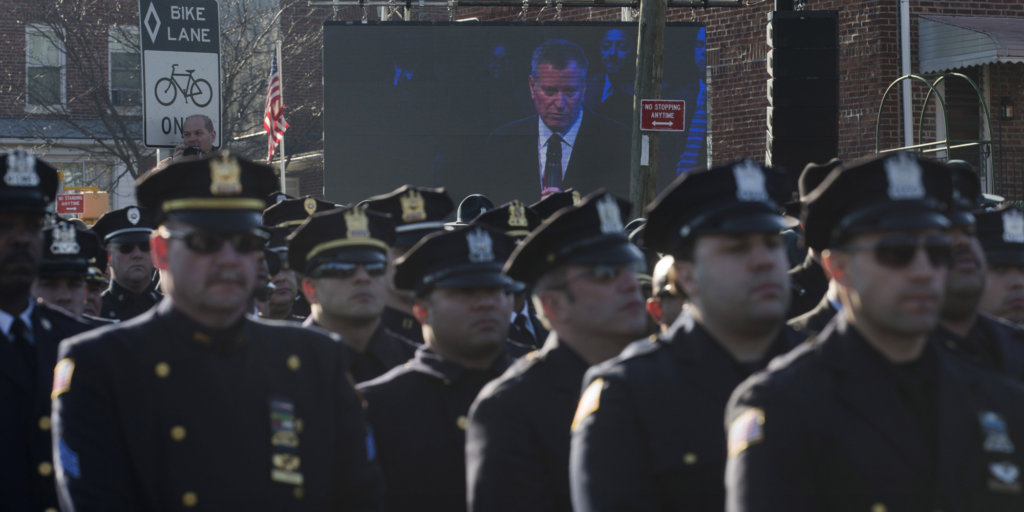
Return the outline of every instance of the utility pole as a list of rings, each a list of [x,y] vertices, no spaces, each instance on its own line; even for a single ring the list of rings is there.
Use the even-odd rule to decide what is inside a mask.
[[[630,199],[633,204],[633,217],[642,217],[645,206],[654,200],[657,182],[659,137],[657,132],[644,133],[640,130],[641,110],[640,99],[660,99],[662,92],[664,37],[666,18],[666,0],[641,0],[638,37],[634,105],[632,129],[630,177]]]

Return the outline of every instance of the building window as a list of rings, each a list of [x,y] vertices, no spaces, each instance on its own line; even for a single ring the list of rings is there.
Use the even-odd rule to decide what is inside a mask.
[[[141,105],[141,62],[139,48],[138,27],[115,26],[110,28],[108,45],[109,49],[110,75],[110,89],[111,101],[115,106],[134,107]]]
[[[65,55],[62,42],[57,32],[51,27],[43,25],[31,25],[26,27],[26,50],[27,102],[28,106],[46,106],[63,105],[65,97]]]

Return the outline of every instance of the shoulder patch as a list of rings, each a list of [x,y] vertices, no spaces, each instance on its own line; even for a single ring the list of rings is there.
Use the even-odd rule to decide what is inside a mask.
[[[598,410],[600,405],[600,396],[603,389],[604,382],[603,378],[598,378],[591,382],[581,396],[571,427],[571,431],[575,431],[582,421],[590,415]]]
[[[749,447],[763,440],[764,436],[763,428],[765,421],[765,415],[763,410],[759,408],[749,408],[733,420],[730,426],[728,434],[728,453],[729,457],[734,457]]]
[[[55,399],[63,393],[69,390],[72,376],[75,365],[73,360],[69,358],[64,358],[57,363],[54,370],[54,377],[51,395],[51,400]]]

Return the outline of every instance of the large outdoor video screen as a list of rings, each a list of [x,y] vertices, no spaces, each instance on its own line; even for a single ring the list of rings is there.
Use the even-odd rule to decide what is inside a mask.
[[[497,205],[515,198],[532,204],[545,188],[574,188],[585,194],[601,186],[624,198],[628,197],[637,34],[636,23],[483,24],[327,23],[324,28],[324,146],[326,198],[346,204],[408,184],[446,187],[455,203],[470,193],[484,193]],[[706,162],[706,134],[704,30],[699,24],[670,24],[665,31],[663,98],[685,100],[685,132],[660,132],[659,190],[679,173]]]

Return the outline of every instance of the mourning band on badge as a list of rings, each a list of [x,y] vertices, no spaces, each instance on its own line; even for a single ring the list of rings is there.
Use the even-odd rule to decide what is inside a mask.
[[[272,451],[271,458],[271,477],[272,481],[293,485],[303,485],[303,476],[301,472],[301,459],[298,452],[299,442],[294,404],[285,397],[277,396],[272,396],[269,400]]]

